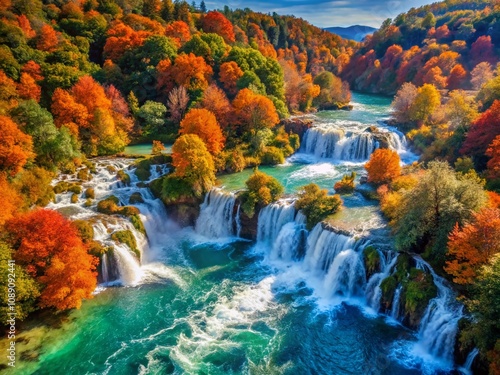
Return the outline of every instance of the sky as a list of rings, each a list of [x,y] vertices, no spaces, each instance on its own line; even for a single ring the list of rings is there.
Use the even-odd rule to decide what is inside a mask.
[[[336,0],[332,1],[326,0],[292,0],[286,1],[238,0],[220,1],[204,0],[208,9],[221,9],[226,5],[233,9],[240,8],[249,8],[253,10],[268,13],[275,12],[282,15],[293,15],[304,19],[317,26],[322,28],[336,26],[365,25],[378,28],[386,18],[393,18],[399,14],[405,12],[411,8],[434,2],[437,0],[358,0],[351,1],[347,0]]]

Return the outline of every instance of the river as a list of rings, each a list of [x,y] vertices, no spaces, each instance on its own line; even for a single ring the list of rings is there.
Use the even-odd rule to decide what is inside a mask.
[[[403,327],[396,318],[377,313],[375,297],[377,281],[366,280],[360,261],[362,251],[371,238],[361,240],[316,228],[300,240],[304,232],[302,217],[290,207],[290,201],[283,201],[263,212],[259,222],[259,241],[251,242],[239,239],[233,225],[238,220],[219,206],[233,203],[234,195],[220,191],[212,193],[225,195],[206,203],[203,210],[212,210],[193,228],[179,229],[169,221],[159,202],[152,197],[146,188],[122,186],[106,166],[125,167],[132,162],[125,159],[99,162],[98,174],[88,185],[96,188],[96,199],[113,194],[125,202],[132,192],[142,192],[145,202],[139,205],[149,240],[134,232],[141,245],[142,264],[115,250],[119,276],[100,285],[93,299],[83,303],[82,308],[60,316],[26,321],[16,347],[20,354],[15,374],[358,374],[447,374],[454,366],[447,357],[422,346],[421,334]],[[354,160],[339,159],[335,154],[319,155],[312,145],[306,145],[282,166],[260,168],[285,184],[287,194],[293,194],[302,185],[313,182],[333,192],[333,185],[345,172],[362,171],[362,162],[354,152]],[[350,112],[321,112],[316,117],[317,127],[326,129],[342,127],[348,129],[341,143],[388,117],[390,99],[374,96],[353,94],[354,110]],[[357,193],[344,199],[347,209],[337,218],[357,230],[385,229],[385,224],[375,205]],[[69,213],[73,217],[99,219],[92,207],[84,208],[84,198],[74,205],[64,193],[49,207]],[[221,177],[220,182],[226,191],[241,190],[251,171]],[[395,146],[408,163],[416,158],[406,150],[402,136],[393,133],[398,142]],[[389,251],[383,254],[387,273],[396,254]],[[102,230],[100,240],[109,241],[107,230]],[[131,228],[127,223],[118,221],[113,226]],[[390,241],[383,234],[379,242]],[[228,230],[219,230],[225,224]]]

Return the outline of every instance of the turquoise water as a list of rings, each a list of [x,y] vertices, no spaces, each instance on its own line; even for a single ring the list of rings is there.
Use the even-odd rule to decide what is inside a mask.
[[[135,144],[137,145],[132,145],[125,147],[123,153],[127,155],[151,155],[152,149],[152,144]],[[164,152],[166,153],[170,153],[171,151],[171,145],[165,145],[166,149]]]
[[[319,296],[301,269],[293,264],[270,262],[266,257],[270,249],[263,245],[234,239],[209,241],[188,228],[176,233],[153,234],[157,241],[161,238],[161,245],[149,251],[149,263],[142,266],[147,275],[137,286],[100,289],[94,299],[84,302],[81,309],[55,318],[27,322],[18,340],[17,350],[21,357],[13,374],[215,374],[386,374],[403,375],[441,373],[425,365],[411,352],[417,339],[415,333],[365,307],[364,301],[351,300],[347,302]],[[285,165],[260,169],[282,180],[288,194],[312,181],[331,191],[334,183],[345,172],[362,169],[361,165],[337,165],[320,161],[303,164],[293,160]],[[360,103],[353,112],[323,112],[317,116],[332,122],[339,117],[352,116],[348,120],[370,123],[370,114],[380,119],[387,114],[389,99],[354,94],[354,100]],[[346,208],[337,219],[347,222],[351,220],[367,222],[377,215],[376,205],[356,194],[345,198]],[[221,177],[220,181],[228,190],[241,189],[251,170],[234,175]],[[1,341],[0,349],[4,349],[6,342]]]

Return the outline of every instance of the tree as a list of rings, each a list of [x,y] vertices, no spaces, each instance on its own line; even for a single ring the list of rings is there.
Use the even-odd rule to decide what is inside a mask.
[[[181,120],[184,115],[190,99],[186,89],[184,86],[179,86],[172,89],[169,93],[167,103],[167,107],[170,114],[170,118],[174,123],[178,124]]]
[[[273,103],[270,99],[262,95],[256,94],[248,89],[243,89],[238,94],[232,103],[237,121],[240,126],[240,133],[252,130],[256,131],[265,128],[272,128],[279,122],[279,118]]]
[[[471,45],[470,54],[472,58],[474,63],[477,64],[483,62],[488,62],[493,63],[496,61],[496,57],[495,53],[494,46],[491,40],[491,36],[482,35],[478,37],[476,41]]]
[[[439,92],[434,85],[430,84],[425,84],[417,89],[417,95],[410,109],[410,119],[414,121],[420,121],[424,123],[428,122],[431,116],[434,112],[441,104],[441,96]]]
[[[36,45],[37,49],[46,52],[54,52],[58,44],[58,39],[57,34],[53,28],[49,25],[44,25],[40,30],[39,34],[37,38],[37,43]]]
[[[194,194],[199,197],[204,193],[209,191],[213,186],[215,182],[215,169],[213,159],[206,147],[204,142],[195,134],[184,134],[178,138],[172,147],[172,163],[175,168],[174,176],[182,179],[190,185]]]
[[[228,93],[230,95],[236,95],[238,90],[237,85],[238,80],[243,76],[244,72],[240,68],[237,63],[233,61],[229,61],[224,63],[220,66],[219,81],[223,84],[224,88]]]
[[[449,98],[444,107],[446,118],[449,122],[452,130],[461,129],[466,130],[478,116],[477,104],[473,97],[468,96],[463,90],[456,90],[449,93]]]
[[[0,207],[3,207],[0,211],[0,227],[4,225],[5,222],[12,218],[15,212],[19,210],[20,207],[22,207],[22,200],[20,196],[13,186],[10,185],[7,179],[7,177],[4,173],[0,173]]]
[[[97,283],[96,272],[97,259],[87,253],[87,249],[81,239],[75,226],[58,212],[51,210],[35,210],[19,215],[9,221],[6,227],[9,234],[9,242],[15,251],[14,258],[18,264],[24,267],[27,273],[37,281],[42,287],[39,305],[43,308],[54,308],[58,310],[64,310],[81,307],[82,299],[90,299]]]
[[[30,76],[30,75],[26,73],[21,74],[20,82],[17,87],[18,92],[20,97],[27,100],[32,99],[39,103],[41,95],[41,90],[40,86],[36,83],[35,79]]]
[[[180,123],[180,134],[195,134],[201,139],[202,139],[206,146],[208,151],[213,155],[218,155],[224,147],[225,142],[225,138],[222,133],[221,129],[214,114],[208,110],[204,109],[191,109]]]
[[[182,21],[175,21],[165,27],[165,35],[173,39],[177,45],[178,48],[182,46],[191,39],[191,34],[190,30],[189,25]]]
[[[494,73],[491,64],[487,62],[481,62],[475,66],[471,73],[471,82],[473,89],[478,90],[487,82],[494,78]]]
[[[34,158],[32,137],[22,132],[10,118],[5,116],[0,116],[0,171],[5,172],[13,176],[19,172],[27,162],[29,159]]]
[[[166,148],[165,147],[162,142],[157,140],[153,140],[152,149],[152,155],[161,155]]]
[[[466,140],[463,145],[461,151],[464,154],[480,157],[485,154],[488,147],[492,143],[496,136],[500,134],[500,129],[498,125],[500,122],[500,100],[496,100],[490,108],[486,112],[482,113],[472,125],[467,134]]]
[[[417,88],[411,83],[404,83],[398,91],[391,105],[394,111],[393,114],[394,117],[398,123],[406,124],[412,121],[410,114],[410,110],[417,96],[418,92]]]
[[[137,116],[142,126],[143,131],[145,135],[149,136],[158,134],[163,133],[163,127],[165,123],[165,116],[168,109],[162,103],[151,101],[146,101],[143,106],[141,106],[137,114]]]
[[[241,194],[242,208],[246,215],[253,218],[257,204],[262,207],[274,202],[280,198],[284,191],[284,189],[280,182],[275,178],[257,170],[249,178],[245,183],[248,189]]]
[[[79,132],[79,128],[85,128],[89,127],[89,114],[87,108],[83,105],[77,102],[70,93],[63,89],[57,88],[52,97],[51,111],[54,116],[55,123],[59,128],[64,125],[70,130],[72,134],[78,136]]]
[[[215,33],[223,37],[226,43],[235,43],[235,35],[233,26],[231,22],[222,14],[216,11],[211,11],[202,17],[202,28],[205,33]]]
[[[212,68],[207,64],[203,58],[190,53],[191,54],[181,54],[175,59],[175,63],[170,69],[169,73],[175,83],[179,86],[183,86],[190,91],[204,90],[209,86],[209,81],[213,73]]]
[[[447,256],[448,260],[444,268],[447,273],[453,276],[453,281],[458,284],[471,284],[475,281],[478,272],[483,265],[487,264],[492,257],[500,252],[500,210],[493,208],[484,208],[479,212],[474,214],[471,222],[466,224],[461,228],[457,223],[448,238],[448,252]]]
[[[401,171],[400,158],[397,152],[389,149],[376,149],[372,154],[369,161],[366,163],[365,168],[368,173],[368,181],[377,184],[389,183],[390,182],[397,177],[401,175]]]
[[[207,12],[207,8],[205,2],[202,0],[200,3],[200,10],[202,13],[206,13]]]
[[[458,64],[453,67],[447,80],[447,85],[450,90],[454,90],[462,88],[465,86],[466,79],[467,77],[467,73],[466,71],[461,64]]]
[[[342,202],[339,195],[328,196],[328,191],[325,189],[321,189],[318,185],[311,183],[301,188],[298,194],[298,198],[295,203],[295,207],[297,210],[301,210],[308,220],[306,221],[308,230],[311,230],[315,225],[340,209]]]
[[[204,92],[201,100],[199,103],[200,107],[208,110],[214,114],[221,127],[226,133],[230,132],[229,126],[230,126],[232,118],[232,108],[230,103],[227,97],[223,91],[215,85],[211,84]]]
[[[462,225],[473,217],[473,213],[481,209],[486,203],[487,199],[482,184],[476,175],[455,173],[446,162],[433,161],[428,164],[428,168],[424,175],[420,176],[417,184],[413,189],[404,192],[395,223],[396,235],[396,245],[398,249],[422,252],[427,251],[431,258],[439,262],[444,262],[444,257],[448,240],[448,235],[452,230],[457,222]]]
[[[494,179],[500,179],[500,134],[496,136],[496,137],[490,145],[486,152],[486,156],[491,157],[487,164],[489,178]]]

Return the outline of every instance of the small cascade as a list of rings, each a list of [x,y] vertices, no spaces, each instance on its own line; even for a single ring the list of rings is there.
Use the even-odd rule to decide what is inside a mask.
[[[267,206],[260,211],[258,219],[258,224],[257,241],[260,243],[274,244],[281,230],[285,224],[294,222],[296,212],[293,200],[280,200]]]
[[[108,282],[112,279],[110,279],[110,275],[108,269],[108,257],[106,253],[104,253],[101,258],[101,263],[100,261],[101,267],[101,275],[103,282]]]
[[[388,277],[397,261],[397,255],[393,252],[387,252],[387,255],[384,255],[381,251],[377,251],[379,252],[380,259],[381,265],[380,263],[381,272],[374,274],[370,279],[367,286],[366,291],[367,301],[370,307],[371,307],[376,311],[380,311],[380,304],[382,293],[381,285],[384,279]]]
[[[400,284],[395,291],[394,296],[392,303],[392,306],[390,314],[391,318],[395,320],[399,320],[400,308],[400,299],[402,290],[402,286]]]
[[[197,219],[195,229],[197,233],[209,238],[224,238],[231,237],[235,235],[236,218],[234,213],[235,209],[236,197],[234,193],[226,192],[217,188],[211,190],[206,196],[204,202],[201,206],[201,210],[199,218]]]
[[[461,372],[465,375],[472,375],[472,366],[475,359],[479,353],[479,349],[478,348],[474,348],[468,355],[464,364],[461,368]]]
[[[362,259],[359,253],[351,249],[347,249],[339,252],[335,257],[324,279],[324,295],[329,296],[340,295],[348,298],[362,294],[366,281],[365,274],[365,270]]]
[[[380,145],[379,139],[382,138],[387,147],[401,153],[406,151],[406,140],[403,134],[385,129],[378,129],[377,134],[366,130],[366,126],[359,127],[362,124],[346,124],[345,128],[339,128],[339,124],[333,125],[321,125],[308,129],[304,136],[300,151],[304,153],[310,154],[322,159],[331,159],[339,161],[344,161],[359,162],[368,160],[370,156]]]
[[[451,364],[453,361],[453,353],[458,326],[458,322],[462,317],[462,312],[463,306],[456,302],[455,296],[453,292],[448,286],[446,280],[436,274],[430,266],[420,258],[415,258],[417,264],[417,268],[431,274],[438,291],[438,296],[431,300],[422,319],[418,333],[419,341],[418,346],[434,356],[444,360]]]
[[[115,244],[112,253],[116,260],[117,261],[120,275],[120,280],[123,285],[136,285],[140,280],[142,276],[142,271],[139,262],[136,257],[132,254],[127,246],[123,244]]]
[[[288,222],[282,226],[276,239],[273,244],[271,252],[269,256],[271,260],[276,260],[280,259],[286,261],[295,261],[301,259],[304,255],[305,246],[307,235],[307,231],[305,225],[306,217],[300,212],[298,212],[293,222]]]

